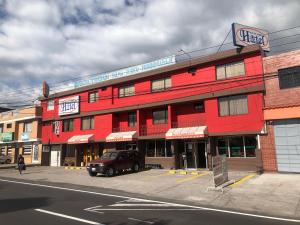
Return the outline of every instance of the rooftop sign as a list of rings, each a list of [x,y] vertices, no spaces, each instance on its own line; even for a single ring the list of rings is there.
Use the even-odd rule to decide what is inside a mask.
[[[233,42],[235,46],[246,46],[254,44],[259,44],[265,52],[266,51],[270,51],[269,36],[268,32],[267,31],[256,28],[243,25],[235,23],[232,23],[232,28]]]
[[[92,78],[85,80],[76,81],[74,84],[74,88],[76,88],[101,82],[118,78],[132,75],[152,70],[160,68],[165,66],[172,65],[176,63],[175,55],[174,55],[163,58],[147,63],[134,66],[114,71],[106,73],[100,74]]]

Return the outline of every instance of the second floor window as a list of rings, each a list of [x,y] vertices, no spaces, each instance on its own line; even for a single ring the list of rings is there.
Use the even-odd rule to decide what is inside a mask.
[[[63,132],[68,132],[73,131],[73,119],[66,119],[68,120],[63,120],[63,126],[62,128]]]
[[[136,126],[137,116],[136,118],[136,113],[134,112],[130,112],[132,113],[128,113],[128,127],[135,127]]]
[[[167,78],[160,79],[156,80],[153,80],[151,84],[151,88],[152,92],[159,91],[161,91],[171,88],[172,84],[171,86],[171,78],[169,77]]]
[[[135,89],[134,85],[128,85],[130,86],[120,87],[119,90],[119,97],[124,97],[131,96],[135,95]]]
[[[81,130],[85,130],[94,129],[94,117],[92,116],[88,117],[83,117],[81,120]]]
[[[54,109],[54,100],[48,100],[47,103],[47,111],[55,110]]]
[[[220,98],[218,99],[219,105],[219,115],[221,116],[238,115],[243,114],[247,114],[248,112],[248,103],[247,96],[245,95],[239,95],[235,96],[232,96]]]
[[[168,110],[164,109],[160,110],[157,110],[153,111],[153,124],[166,124],[168,120]]]
[[[288,88],[299,87],[300,85],[300,66],[296,66],[296,67],[287,68],[278,70],[279,82],[280,89],[284,89]]]
[[[236,62],[223,65],[217,66],[216,69],[216,74],[217,80],[224,79],[225,79],[238,76],[245,75],[245,69],[244,62],[242,61],[238,62]]]
[[[3,124],[0,124],[0,133],[3,133]]]
[[[98,91],[94,91],[96,92],[90,92],[88,95],[88,102],[90,103],[97,102],[99,98]]]
[[[7,129],[8,129],[12,128],[12,124],[10,123],[9,123],[6,125]]]
[[[30,122],[26,122],[24,123],[24,127],[23,131],[25,132],[29,132],[29,134],[32,130],[32,123]]]

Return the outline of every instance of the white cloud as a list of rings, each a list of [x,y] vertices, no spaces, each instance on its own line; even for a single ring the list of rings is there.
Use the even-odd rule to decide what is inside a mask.
[[[280,1],[241,1],[191,0],[187,1],[177,0],[136,0],[120,1],[104,0],[100,1],[86,0],[61,1],[57,0],[16,0],[0,1],[0,102],[14,100],[15,95],[8,98],[3,94],[8,90],[22,89],[37,86],[36,90],[29,93],[33,96],[39,93],[42,80],[54,83],[89,74],[111,70],[121,67],[137,64],[175,53],[180,49],[188,51],[221,43],[229,30],[232,22],[237,22],[270,30],[270,31],[298,25],[300,4],[298,0],[284,2]]]

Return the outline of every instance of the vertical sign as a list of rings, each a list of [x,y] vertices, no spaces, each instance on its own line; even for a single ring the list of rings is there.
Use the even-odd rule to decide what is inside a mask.
[[[215,186],[216,187],[228,181],[228,168],[226,159],[226,155],[221,155],[217,156],[214,156],[213,159],[213,175]]]
[[[60,121],[55,121],[54,124],[54,133],[57,135],[61,134],[60,133]]]
[[[233,42],[235,46],[246,46],[255,44],[259,44],[265,52],[266,51],[270,51],[269,35],[267,31],[260,29],[243,25],[236,23],[232,23],[232,28]]]

